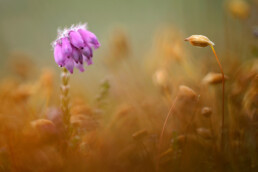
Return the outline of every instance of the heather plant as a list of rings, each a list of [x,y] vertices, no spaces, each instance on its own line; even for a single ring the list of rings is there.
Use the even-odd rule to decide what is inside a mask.
[[[70,117],[71,119],[70,110],[70,101],[69,92],[70,86],[69,84],[70,74],[73,74],[74,70],[74,67],[78,68],[80,72],[84,72],[84,61],[88,65],[92,65],[93,52],[92,48],[96,49],[100,47],[100,44],[95,34],[87,30],[86,23],[82,25],[76,25],[75,27],[73,24],[70,28],[66,28],[62,30],[58,30],[58,37],[52,44],[54,51],[54,57],[55,61],[59,66],[59,67],[63,68],[61,75],[61,108],[63,112],[63,120],[66,127],[68,137],[71,135],[72,129],[70,125]]]

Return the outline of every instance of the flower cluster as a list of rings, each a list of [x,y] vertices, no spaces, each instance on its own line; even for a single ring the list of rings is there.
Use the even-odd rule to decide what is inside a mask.
[[[78,68],[82,73],[84,71],[84,67],[83,65],[86,61],[87,65],[91,65],[92,63],[93,52],[92,48],[96,49],[100,47],[100,44],[95,34],[87,30],[86,25],[85,23],[84,25],[82,25],[72,26],[71,28],[58,31],[58,38],[54,41],[52,45],[54,49],[54,54],[55,62],[61,67],[65,67],[70,73],[74,73],[73,72],[74,67]]]

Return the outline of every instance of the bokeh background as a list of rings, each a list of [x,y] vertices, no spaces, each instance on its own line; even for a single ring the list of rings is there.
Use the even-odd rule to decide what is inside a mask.
[[[224,35],[225,37],[225,20],[227,20],[225,6],[225,1],[221,0],[132,0],[72,0],[74,1],[66,0],[0,0],[0,67],[5,70],[0,70],[0,76],[6,76],[10,71],[9,61],[15,54],[20,53],[29,56],[36,68],[48,67],[52,68],[58,72],[59,69],[54,61],[51,42],[56,39],[57,32],[57,28],[69,27],[73,24],[88,22],[88,28],[97,35],[102,45],[100,49],[95,52],[94,59],[95,64],[88,68],[86,73],[78,75],[77,71],[73,78],[73,80],[88,81],[87,86],[97,83],[105,76],[105,65],[103,61],[110,57],[106,55],[110,48],[109,44],[116,31],[117,28],[121,28],[125,31],[129,38],[131,49],[135,59],[134,63],[145,63],[146,52],[152,50],[156,35],[164,31],[160,28],[169,27],[173,27],[185,37],[194,34],[202,34],[208,36],[212,41],[216,43],[216,49],[220,52],[225,46]],[[200,51],[192,47],[185,45],[201,59],[203,54],[211,53],[206,49]],[[229,28],[241,28],[241,24],[237,21],[232,21],[228,24]]]
[[[0,46],[1,66],[2,68],[12,52],[20,51],[30,55],[39,66],[49,66],[54,67],[56,66],[54,62],[50,44],[56,37],[57,29],[74,24],[87,22],[90,30],[96,33],[99,38],[102,45],[101,49],[97,52],[94,61],[97,65],[91,67],[90,71],[101,71],[96,69],[99,62],[97,61],[105,57],[105,52],[108,48],[110,35],[116,27],[123,27],[129,35],[132,45],[133,53],[142,55],[143,51],[151,48],[153,37],[160,27],[167,25],[172,25],[178,29],[186,36],[193,34],[201,34],[209,36],[217,45],[217,49],[224,47],[223,40],[224,35],[225,5],[223,0],[151,0],[91,0],[54,0],[0,0]],[[236,22],[234,28],[239,26]],[[1,75],[5,75],[6,69]],[[142,60],[142,58],[137,59]]]

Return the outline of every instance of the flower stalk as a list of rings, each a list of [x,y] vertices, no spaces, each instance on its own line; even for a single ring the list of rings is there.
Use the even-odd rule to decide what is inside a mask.
[[[69,131],[70,125],[70,103],[69,90],[70,88],[69,83],[70,75],[67,69],[65,68],[63,68],[61,75],[61,88],[60,86],[61,92],[61,97],[60,95],[61,103],[61,107],[63,114],[63,121],[65,125],[67,131]]]

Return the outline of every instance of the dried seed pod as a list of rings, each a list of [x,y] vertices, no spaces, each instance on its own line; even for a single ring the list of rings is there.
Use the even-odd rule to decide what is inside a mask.
[[[235,17],[239,19],[245,19],[249,16],[250,12],[250,6],[246,1],[242,0],[232,0],[230,1],[229,1],[228,5],[228,9],[231,14]]]
[[[211,116],[212,112],[211,108],[207,107],[203,107],[201,111],[201,114],[206,117],[209,118]]]
[[[193,35],[185,39],[185,41],[189,41],[193,46],[203,47],[212,46],[216,45],[205,36],[201,35]]]
[[[205,84],[217,84],[222,83],[223,79],[222,74],[220,73],[215,73],[211,72],[209,73],[203,78],[202,82]],[[224,78],[226,80],[229,78],[225,75]]]
[[[198,97],[196,93],[190,88],[184,85],[180,85],[179,88],[179,97],[183,98],[187,98],[192,100],[196,100]]]
[[[132,136],[135,140],[140,140],[144,138],[146,135],[147,137],[148,132],[144,129],[142,130],[140,130],[134,133]]]
[[[42,139],[49,139],[56,135],[57,133],[56,127],[54,123],[52,121],[45,119],[37,119],[39,120],[35,120],[30,123],[32,128],[36,130]]]
[[[205,139],[211,139],[212,137],[212,135],[210,129],[203,128],[199,128],[196,130],[198,134],[199,135]]]

